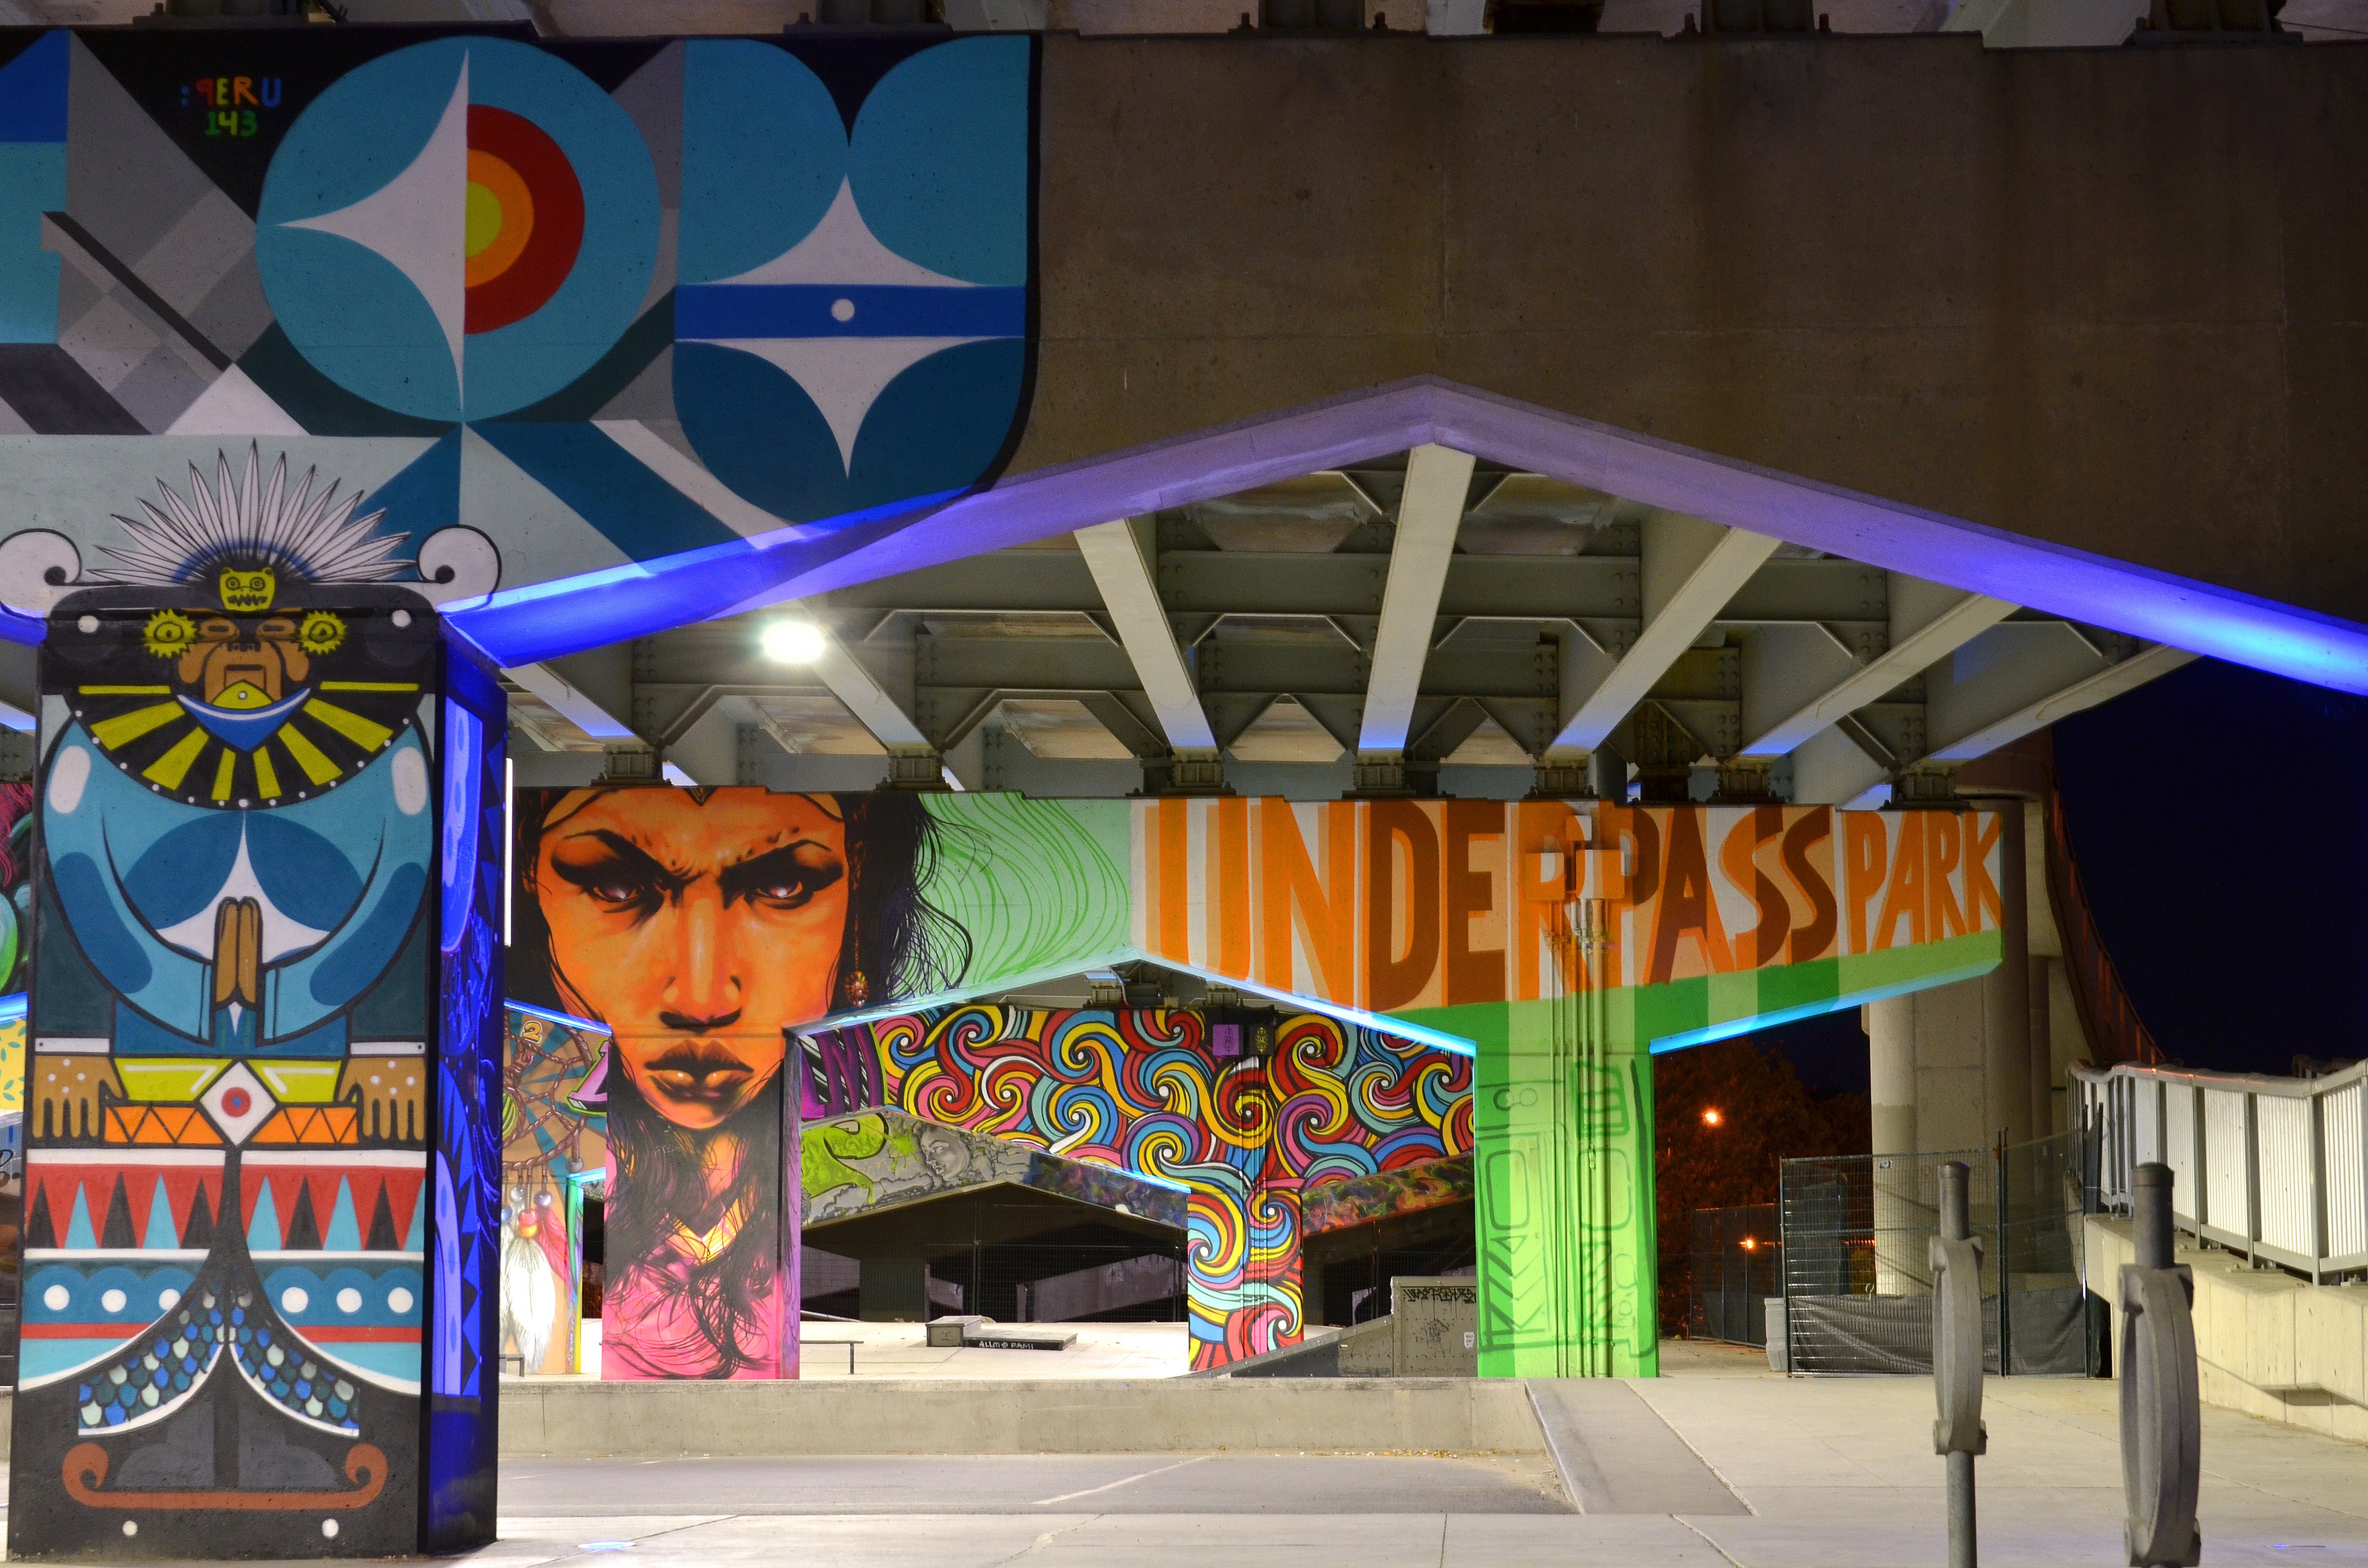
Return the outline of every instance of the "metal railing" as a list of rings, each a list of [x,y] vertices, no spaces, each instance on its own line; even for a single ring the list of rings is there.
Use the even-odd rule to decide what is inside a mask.
[[[1683,1260],[1688,1273],[1686,1332],[1687,1337],[1764,1346],[1768,1340],[1768,1301],[1782,1295],[1777,1206],[1772,1203],[1693,1210],[1690,1217],[1690,1250]]]
[[[2238,1075],[2125,1064],[2103,1071],[2073,1067],[2079,1112],[2098,1137],[2100,1197],[2109,1207],[2127,1207],[2135,1166],[2159,1161],[2174,1171],[2173,1221],[2200,1238],[2309,1275],[2316,1283],[2368,1267],[2368,1062],[2324,1076],[2302,1078]]]

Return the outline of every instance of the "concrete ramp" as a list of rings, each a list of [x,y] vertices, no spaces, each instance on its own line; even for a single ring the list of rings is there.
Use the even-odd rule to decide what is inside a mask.
[[[1527,1388],[1548,1450],[1559,1471],[1566,1494],[1582,1513],[1702,1516],[1748,1516],[1751,1511],[1627,1382],[1610,1379],[1530,1380]]]

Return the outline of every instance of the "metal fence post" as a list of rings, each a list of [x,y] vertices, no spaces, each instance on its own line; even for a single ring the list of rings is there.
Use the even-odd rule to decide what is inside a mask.
[[[1951,1160],[1939,1166],[1941,1196],[1940,1233],[1931,1239],[1929,1251],[1934,1290],[1934,1383],[1938,1415],[1934,1426],[1935,1449],[1945,1458],[1948,1558],[1950,1568],[1975,1568],[1977,1562],[1974,1459],[1986,1450],[1986,1431],[1981,1417],[1984,1362],[1980,1284],[1981,1245],[1970,1236],[1969,1166]]]
[[[1996,1149],[1996,1206],[1993,1229],[1996,1250],[1995,1276],[1997,1284],[2000,1376],[2011,1375],[2011,1308],[2009,1280],[2012,1255],[2009,1229],[2011,1194],[2008,1131],[2003,1127],[1998,1131]]]
[[[2132,1206],[2135,1262],[2122,1268],[2119,1284],[2123,1318],[2118,1360],[2121,1379],[2120,1423],[2126,1509],[2125,1536],[2132,1568],[2192,1568],[2200,1562],[2201,1540],[2194,1517],[2200,1477],[2200,1388],[2192,1314],[2192,1270],[2173,1263],[2172,1172],[2166,1165],[2146,1164],[2133,1173]]]
[[[1780,1164],[1777,1227],[1779,1248],[1779,1293],[1781,1301],[1778,1329],[1782,1335],[1782,1369],[1788,1377],[1796,1373],[1791,1304],[1794,1229],[1792,1222],[1793,1210],[1789,1193],[1789,1175]]]

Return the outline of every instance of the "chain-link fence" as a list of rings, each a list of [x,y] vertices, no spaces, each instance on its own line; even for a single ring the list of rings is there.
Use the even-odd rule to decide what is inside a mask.
[[[1687,1336],[1764,1346],[1768,1340],[1768,1300],[1782,1293],[1776,1204],[1757,1204],[1693,1211],[1691,1215]]]
[[[1932,1304],[1929,1241],[1937,1232],[1940,1165],[1959,1160],[1970,1166],[1971,1232],[1981,1244],[1987,1370],[1993,1375],[2089,1375],[2098,1370],[2098,1351],[2083,1271],[2082,1215],[2094,1208],[2093,1179],[2084,1171],[2084,1142],[2078,1131],[1995,1150],[1783,1161],[1780,1184],[1782,1289],[1791,1369],[1803,1372],[1929,1374],[1931,1369]]]

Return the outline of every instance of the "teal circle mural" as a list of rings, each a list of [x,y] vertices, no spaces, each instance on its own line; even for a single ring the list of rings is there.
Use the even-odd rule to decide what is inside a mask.
[[[575,67],[526,44],[494,38],[444,39],[391,54],[349,73],[306,108],[274,157],[264,186],[255,240],[263,285],[280,328],[310,364],[345,389],[400,415],[456,422],[512,413],[567,386],[613,347],[645,304],[660,234],[659,196],[651,155],[631,117]]]

